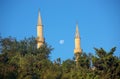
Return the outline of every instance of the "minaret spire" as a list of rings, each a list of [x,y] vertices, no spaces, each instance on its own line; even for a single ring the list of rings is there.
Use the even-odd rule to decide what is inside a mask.
[[[80,38],[79,34],[78,23],[76,25],[76,31],[75,38]]]
[[[74,53],[81,53],[82,51],[81,52],[80,42],[80,38],[78,26],[78,22],[76,25],[76,29],[75,38],[75,46]]]
[[[38,26],[42,26],[42,22],[40,13],[40,9],[39,8],[38,15],[38,25],[37,23]]]
[[[78,26],[78,22],[76,25],[76,27],[75,40],[75,47],[74,52],[75,56],[76,66],[80,65],[78,63],[78,61],[80,57],[80,55],[82,52],[80,45],[80,38]]]
[[[42,21],[41,19],[40,10],[38,12],[38,17],[37,30],[37,48],[40,48],[44,43],[43,28]]]

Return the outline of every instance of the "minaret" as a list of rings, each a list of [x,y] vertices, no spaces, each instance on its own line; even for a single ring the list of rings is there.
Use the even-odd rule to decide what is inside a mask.
[[[76,57],[75,56],[76,65],[78,60],[80,56],[80,55],[82,52],[80,45],[80,37],[78,28],[78,24],[76,24],[76,28],[75,39],[75,46],[74,53]]]
[[[40,9],[38,13],[38,18],[37,31],[37,48],[40,48],[44,43],[43,30],[42,19],[41,21]]]

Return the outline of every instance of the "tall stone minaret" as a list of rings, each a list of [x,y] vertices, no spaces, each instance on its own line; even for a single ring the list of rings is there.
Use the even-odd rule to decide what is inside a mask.
[[[38,18],[37,31],[37,48],[40,48],[44,43],[43,30],[42,19],[41,21],[40,9],[38,13]]]
[[[76,64],[78,60],[80,56],[80,55],[82,52],[80,45],[80,37],[78,28],[78,24],[76,24],[76,28],[75,39],[75,49],[74,50]]]

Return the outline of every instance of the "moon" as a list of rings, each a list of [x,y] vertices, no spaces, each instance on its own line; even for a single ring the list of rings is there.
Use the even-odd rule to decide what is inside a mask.
[[[60,44],[64,44],[64,40],[60,40],[59,42]]]

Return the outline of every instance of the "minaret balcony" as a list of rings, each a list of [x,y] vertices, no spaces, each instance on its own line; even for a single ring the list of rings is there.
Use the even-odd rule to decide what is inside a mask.
[[[74,49],[74,53],[77,54],[78,53],[82,53],[82,51],[79,47],[79,49]]]

